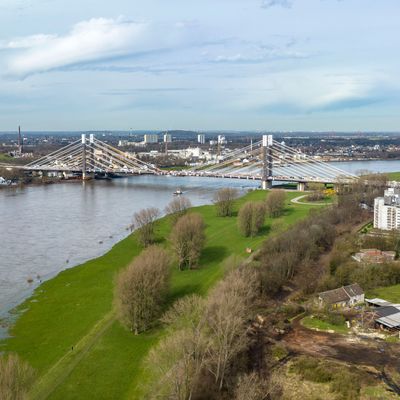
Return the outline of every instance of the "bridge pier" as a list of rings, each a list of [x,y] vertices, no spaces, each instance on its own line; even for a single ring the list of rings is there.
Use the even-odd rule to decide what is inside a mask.
[[[262,189],[266,190],[272,188],[273,163],[272,151],[273,141],[273,135],[262,135],[262,146],[263,150],[262,157]]]
[[[82,148],[82,180],[86,180],[87,179],[86,172],[86,134],[82,134],[81,136]]]
[[[297,185],[297,191],[305,191],[306,184],[304,183],[306,182],[298,182]]]
[[[272,188],[272,181],[268,180],[262,180],[261,186],[263,190],[273,189]]]

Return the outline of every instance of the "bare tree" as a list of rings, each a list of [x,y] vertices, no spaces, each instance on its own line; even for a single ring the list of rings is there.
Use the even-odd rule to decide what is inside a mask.
[[[139,241],[143,246],[147,246],[154,242],[154,236],[155,220],[159,217],[160,213],[159,209],[152,207],[141,210],[133,215],[133,222],[130,229],[137,229],[138,237]]]
[[[183,196],[179,196],[177,197],[176,197],[169,203],[165,209],[166,214],[170,214],[174,224],[178,219],[178,218],[185,214],[186,210],[192,207],[191,203],[189,199]]]
[[[179,269],[182,270],[186,267],[190,269],[196,265],[200,257],[202,248],[204,244],[205,238],[204,230],[205,226],[201,215],[196,213],[190,213],[179,218],[173,228],[170,236],[170,240],[178,260]]]
[[[121,322],[136,334],[146,330],[159,313],[161,304],[164,300],[168,288],[170,272],[170,262],[168,253],[160,247],[152,246],[145,250],[125,269],[120,272],[116,280],[114,300],[118,316]]]
[[[205,302],[200,296],[190,295],[178,300],[163,317],[162,321],[168,324],[170,334],[162,340],[149,354],[146,361],[152,376],[147,389],[152,398],[191,399],[197,388],[200,376],[204,366],[207,352],[208,340],[204,333],[204,310]]]
[[[153,375],[151,383],[148,387],[151,398],[186,400],[190,400],[194,395],[196,388],[199,383],[200,374],[204,364],[207,344],[205,337],[202,335],[197,336],[193,331],[183,329],[177,331],[161,340],[157,346],[151,350],[147,358],[147,364]]]
[[[165,312],[161,319],[163,323],[167,324],[170,329],[175,330],[189,328],[195,330],[199,330],[203,324],[204,321],[205,300],[198,295],[192,294],[177,300],[172,306],[172,307]]]
[[[252,373],[246,374],[239,377],[237,385],[235,391],[235,400],[266,400],[268,397],[268,386],[266,381],[261,378],[257,373],[253,372]]]
[[[231,216],[233,212],[234,201],[238,195],[238,190],[231,188],[224,188],[216,192],[214,196],[214,203],[216,206],[217,211],[217,215],[222,217]]]
[[[232,271],[213,290],[209,296],[206,308],[206,318],[211,344],[208,350],[207,365],[209,370],[215,379],[215,383],[222,389],[228,371],[235,356],[245,349],[248,345],[247,326],[246,322],[249,318],[254,299],[258,292],[259,281],[256,271],[251,266],[245,266]]]
[[[239,376],[239,377],[235,391],[235,400],[268,400],[266,399],[275,400],[282,399],[284,378],[283,375],[286,373],[280,369],[277,369],[270,375],[268,379],[265,379],[255,372],[253,372]]]
[[[253,206],[252,202],[246,202],[240,209],[238,215],[238,226],[240,233],[247,237],[251,235],[252,231],[252,224]]]
[[[0,399],[9,400],[20,400],[27,399],[29,389],[33,382],[35,374],[33,369],[28,363],[22,360],[16,354],[0,355]]]
[[[239,230],[245,237],[251,236],[255,236],[260,230],[264,224],[265,220],[266,208],[263,202],[258,202],[250,201],[252,202],[247,202],[240,208],[238,216],[238,224]]]
[[[268,195],[266,201],[266,208],[268,216],[273,217],[277,217],[281,215],[284,209],[284,207],[286,196],[285,191],[280,189],[274,189],[276,190],[271,190]]]

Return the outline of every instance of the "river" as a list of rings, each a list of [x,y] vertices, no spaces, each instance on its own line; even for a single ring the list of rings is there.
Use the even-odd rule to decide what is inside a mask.
[[[18,304],[25,298],[43,281],[52,277],[62,270],[76,265],[105,253],[118,241],[125,237],[129,232],[128,227],[131,223],[133,214],[143,208],[152,206],[163,210],[173,197],[172,193],[178,188],[182,189],[194,206],[211,203],[214,192],[222,187],[233,186],[243,191],[260,186],[258,181],[230,180],[212,178],[149,176],[138,176],[108,181],[97,181],[79,182],[5,189],[0,190],[0,318],[5,316],[6,312]],[[331,164],[352,173],[362,170],[377,172],[400,171],[400,161],[356,161]]]
[[[195,206],[211,203],[215,191],[225,186],[232,185],[242,191],[259,186],[258,181],[228,180],[212,178],[150,176],[146,175],[105,181],[69,182],[56,184],[4,189],[0,190],[0,318],[9,310],[30,294],[42,281],[50,278],[62,270],[103,254],[129,233],[129,227],[134,213],[146,207],[156,207],[163,211],[166,205],[172,200],[174,191],[179,187]]]

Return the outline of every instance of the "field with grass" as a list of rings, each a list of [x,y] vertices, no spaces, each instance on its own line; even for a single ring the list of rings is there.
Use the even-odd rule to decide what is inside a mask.
[[[11,158],[8,154],[2,153],[0,153],[0,162],[9,162],[12,160],[12,156]]]
[[[389,172],[391,173],[387,173],[388,178],[391,180],[393,180],[400,181],[400,172]]]
[[[114,277],[119,270],[129,264],[141,251],[134,233],[113,247],[107,254],[76,267],[64,271],[54,278],[42,284],[29,299],[20,305],[16,311],[19,315],[16,323],[11,330],[11,337],[0,342],[0,351],[15,351],[37,370],[38,379],[30,395],[34,399],[107,399],[140,398],[140,383],[147,378],[141,363],[151,347],[165,333],[161,326],[136,337],[120,325],[114,315],[112,303]],[[244,238],[237,231],[237,211],[234,216],[226,218],[216,217],[214,206],[202,206],[190,210],[202,214],[206,224],[206,244],[201,257],[199,269],[188,271],[178,271],[177,267],[173,266],[172,281],[166,308],[178,298],[190,293],[204,294],[223,274],[223,261],[232,255],[246,258],[245,248],[257,249],[268,236],[283,231],[290,225],[306,216],[312,207],[307,205],[294,204],[289,201],[299,194],[291,191],[287,196],[285,212],[280,218],[267,219],[260,235],[253,238]],[[167,238],[171,227],[170,219],[166,217],[157,222],[158,243],[168,248]],[[266,195],[266,191],[253,191],[237,201],[236,210],[247,200],[263,200]]]
[[[307,328],[322,331],[332,331],[336,333],[347,334],[349,331],[345,324],[337,325],[332,324],[326,321],[321,320],[315,317],[309,316],[307,316],[301,320],[301,324]]]
[[[400,303],[400,284],[384,287],[369,290],[366,294],[366,298],[381,298],[390,302],[396,303]]]

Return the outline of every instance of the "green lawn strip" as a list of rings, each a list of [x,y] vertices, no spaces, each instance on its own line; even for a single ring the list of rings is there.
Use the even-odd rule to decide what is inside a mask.
[[[400,180],[400,172],[389,172],[391,173],[386,173],[387,177],[388,175],[389,180]]]
[[[55,363],[46,373],[39,378],[30,394],[30,399],[46,399],[66,378],[89,351],[94,344],[99,339],[115,320],[115,313],[110,312],[96,323],[89,333],[84,336],[75,346]]]
[[[140,370],[142,361],[150,349],[159,339],[162,333],[160,329],[137,336],[133,335],[116,321],[98,341],[82,361],[74,369],[62,385],[58,386],[49,398],[54,400],[77,399],[123,399],[132,383],[133,374]]]
[[[95,388],[105,395],[96,398],[118,398],[132,386],[134,392],[141,375],[140,362],[154,342],[163,333],[160,329],[148,334],[135,337],[115,323],[109,327],[106,323],[99,323],[112,309],[113,278],[118,270],[128,264],[141,250],[137,244],[134,233],[116,245],[105,255],[82,265],[62,272],[55,278],[42,284],[35,292],[33,296],[18,307],[21,314],[11,332],[13,337],[2,342],[1,350],[15,351],[38,371],[39,379],[33,393],[47,393],[61,383],[50,397],[57,398],[57,393],[63,393],[63,398],[87,398],[81,395],[82,386],[87,386],[88,391]],[[242,238],[237,231],[237,218],[216,218],[214,206],[204,206],[193,209],[203,215],[206,223],[207,244],[201,259],[201,268],[197,270],[180,272],[174,267],[168,304],[187,293],[197,293],[204,294],[223,274],[222,261],[232,254],[245,255],[245,247],[257,248],[269,232],[269,226],[280,230],[297,220],[306,216],[310,207],[290,204],[287,209],[284,216],[274,221],[267,220],[263,236],[252,238]],[[163,218],[158,223],[158,233],[161,243],[168,247],[167,241],[161,239],[167,236],[170,229],[169,218]],[[248,200],[265,199],[265,191],[253,191],[238,201],[238,206]],[[70,354],[72,346],[79,349],[75,354]],[[298,193],[288,193],[288,199],[295,197]],[[121,380],[128,380],[126,385],[119,384]],[[116,394],[111,396],[105,396],[110,391]]]
[[[400,303],[400,284],[399,284],[391,286],[383,287],[382,287],[374,289],[368,290],[366,294],[366,298],[381,298],[387,301],[398,304]]]
[[[333,331],[336,333],[347,334],[349,331],[345,324],[341,325],[334,325],[325,321],[323,321],[317,318],[309,316],[307,316],[301,320],[301,324],[305,327],[311,329],[317,329],[321,331]]]

